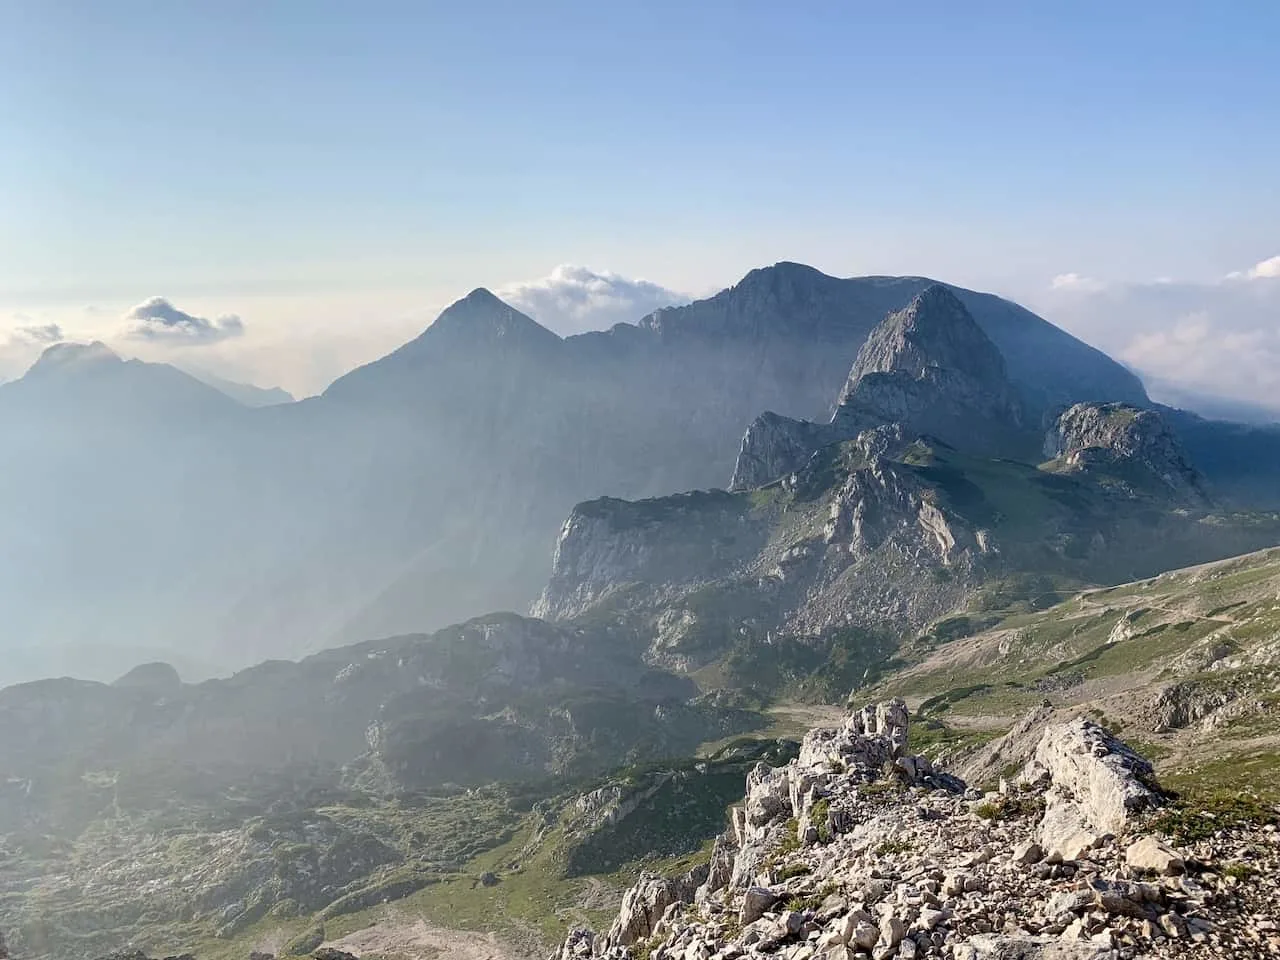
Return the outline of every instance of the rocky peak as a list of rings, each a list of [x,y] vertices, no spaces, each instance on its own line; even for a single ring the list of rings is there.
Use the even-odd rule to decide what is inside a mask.
[[[860,351],[851,373],[847,393],[868,374],[903,372],[916,379],[926,377],[930,368],[941,368],[959,372],[994,385],[1002,385],[1007,378],[1003,357],[957,297],[942,284],[933,284],[917,295],[904,309],[890,314],[873,330]]]
[[[1011,404],[1013,393],[1001,354],[956,296],[942,284],[934,284],[917,295],[904,309],[890,314],[873,330],[860,350],[840,399],[842,405],[867,401],[870,384],[864,385],[874,375],[894,375],[909,381],[933,381],[943,385],[942,375],[949,381],[962,380],[971,400],[987,407],[995,402],[1007,407]]]
[[[1061,414],[1045,436],[1044,455],[1057,460],[1066,471],[1108,475],[1116,485],[1131,495],[1158,493],[1192,505],[1209,502],[1205,480],[1192,463],[1180,440],[1159,412],[1122,403],[1076,403]]]
[[[558,336],[529,317],[509,305],[485,288],[477,288],[465,297],[455,302],[442,312],[424,335],[480,342],[523,341],[557,342]]]
[[[946,287],[934,284],[915,297],[905,309],[889,314],[872,332],[858,355],[831,422],[849,436],[885,423],[900,423],[909,433],[933,436],[972,453],[1015,455],[1028,443],[1021,428],[1022,414],[1015,388],[1007,377],[1002,355],[961,303]]]
[[[182,680],[177,670],[171,665],[162,661],[138,665],[114,681],[111,686],[121,689],[139,690],[159,696],[168,696],[180,691],[182,687]]]
[[[791,262],[780,262],[771,266],[752,270],[736,284],[710,298],[688,305],[663,308],[643,318],[639,326],[662,334],[690,333],[694,329],[703,334],[763,336],[785,333],[798,334],[826,326],[841,312],[847,281],[829,276],[810,266]]]

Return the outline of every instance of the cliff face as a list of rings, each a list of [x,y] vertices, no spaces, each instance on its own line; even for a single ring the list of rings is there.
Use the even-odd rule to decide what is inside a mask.
[[[777,635],[819,637],[837,628],[922,623],[950,609],[977,582],[995,554],[990,535],[964,516],[929,478],[898,459],[907,445],[899,429],[883,427],[825,450],[783,483],[753,492],[693,494],[634,503],[612,500],[593,501],[576,508],[562,529],[550,582],[534,611],[541,616],[592,622],[607,614],[633,625],[638,635],[651,638],[649,657],[685,668],[719,656],[732,646]]]
[[[1132,496],[1161,496],[1192,505],[1204,505],[1210,501],[1205,479],[1191,461],[1179,439],[1159,412],[1117,403],[1078,403],[1063,411],[1046,436],[1043,454],[1057,460],[1062,470],[1096,475]]]
[[[767,518],[751,509],[750,499],[712,490],[639,501],[628,501],[606,498],[577,505],[566,521],[556,542],[551,579],[533,609],[534,616],[559,619],[576,616],[592,605],[633,586],[661,589],[662,585],[704,582],[725,576],[750,560],[764,545],[768,535]]]
[[[904,309],[887,315],[868,335],[840,394],[830,423],[798,421],[768,413],[757,418],[746,432],[732,480],[734,490],[765,484],[799,467],[821,446],[848,439],[885,424],[898,424],[909,436],[928,435],[974,452],[1011,456],[1033,448],[1033,440],[1023,428],[1023,407],[999,350],[952,291],[934,284],[917,295]]]
[[[1022,409],[1000,353],[956,296],[939,284],[922,291],[905,309],[891,314],[876,327],[863,345],[839,400],[833,423],[862,429],[884,422],[900,422],[910,433],[934,435],[948,442],[961,442],[971,451],[1017,445],[1010,437],[1021,428]]]

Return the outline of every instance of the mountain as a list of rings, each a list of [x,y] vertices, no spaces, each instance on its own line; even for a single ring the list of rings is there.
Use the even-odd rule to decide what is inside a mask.
[[[872,330],[859,352],[828,423],[820,424],[781,417],[770,411],[752,422],[742,443],[731,486],[736,489],[762,485],[803,464],[814,451],[827,444],[855,438],[864,431],[886,423],[899,423],[910,435],[928,435],[963,444],[967,450],[1018,455],[1034,447],[1033,433],[1024,428],[1024,406],[1007,374],[1003,356],[956,296],[940,284],[922,290],[904,309],[890,314]]]
[[[764,409],[804,420],[828,420],[868,332],[934,283],[920,278],[837,278],[785,262],[751,272],[732,288],[700,302],[658,311],[635,324],[562,339],[481,289],[450,307],[414,342],[337,380],[322,396],[250,410],[172,367],[84,355],[91,377],[61,369],[57,350],[19,381],[0,387],[0,438],[22,464],[0,481],[10,509],[2,531],[16,547],[0,597],[11,619],[6,643],[22,650],[0,667],[0,680],[24,679],[59,668],[73,648],[127,649],[181,662],[184,671],[234,669],[266,656],[296,656],[337,643],[436,627],[494,609],[527,610],[546,581],[557,529],[574,504],[593,497],[642,498],[727,484],[746,428]],[[947,287],[1003,357],[1009,385],[1030,427],[1038,427],[1060,405],[1087,399],[1147,404],[1140,384],[1127,370],[1020,307],[993,296]],[[127,669],[135,654],[94,671],[101,680]]]
[[[211,386],[247,407],[262,407],[295,402],[295,397],[287,391],[279,387],[260,387],[252,384],[229,380],[207,371],[184,366],[184,370],[197,379]]]
[[[724,432],[732,405],[779,388],[780,367],[756,383],[740,368],[727,393],[706,370],[787,357],[786,334],[769,328],[771,303],[793,309],[803,330],[842,288],[785,268],[743,302],[761,307],[747,333],[700,336],[662,313],[636,327],[564,341],[482,290],[457,303],[417,340],[305,402],[250,410],[169,368],[127,363],[95,346],[52,354],[14,387],[26,399],[48,390],[54,417],[83,408],[56,472],[15,473],[21,497],[45,496],[40,522],[59,523],[78,484],[105,480],[127,524],[77,527],[76,544],[97,562],[129,561],[98,575],[112,591],[69,605],[32,580],[47,606],[122,632],[147,574],[151,628],[181,623],[184,654],[212,649],[197,631],[220,625],[258,665],[205,682],[153,656],[107,683],[51,678],[0,689],[0,926],[17,953],[41,960],[127,949],[198,949],[205,960],[337,950],[451,953],[469,930],[501,931],[528,947],[485,941],[492,956],[535,957],[571,923],[609,931],[570,934],[560,957],[625,956],[707,942],[800,947],[809,934],[870,944],[884,957],[945,946],[1025,953],[1088,933],[1142,945],[1204,921],[1226,926],[1269,902],[1266,887],[1225,872],[1274,820],[1260,797],[1222,799],[1173,768],[1189,797],[1174,804],[1154,783],[1154,766],[1082,714],[1114,709],[1138,734],[1160,736],[1215,783],[1241,784],[1242,770],[1212,768],[1220,743],[1247,772],[1269,763],[1269,685],[1274,679],[1272,554],[1130,584],[1124,581],[1278,542],[1280,517],[1224,504],[1168,415],[1146,403],[1094,399],[1040,407],[961,294],[929,283],[870,327],[831,388],[827,420],[761,417],[786,442],[759,464],[792,458],[776,479],[735,489],[585,499],[566,511],[534,617],[502,612],[284,660],[270,623],[369,623],[416,609],[394,590],[400,582],[434,612],[522,588],[540,525],[581,485],[654,486],[717,466],[701,441]],[[1229,879],[1239,907],[1187,885],[1178,897],[1135,882],[1125,830],[1146,859]],[[997,913],[996,879],[1062,907],[1012,928]],[[852,691],[897,696],[790,742]],[[937,879],[927,902],[912,883],[964,843],[966,880]],[[1160,847],[1202,827],[1208,809],[1220,847],[1184,855]],[[692,920],[694,903],[712,904],[738,924]],[[131,487],[126,441],[154,474]],[[159,545],[178,561],[148,568],[147,550]],[[884,914],[878,934],[848,897]],[[99,454],[92,474],[77,457],[87,444]]]

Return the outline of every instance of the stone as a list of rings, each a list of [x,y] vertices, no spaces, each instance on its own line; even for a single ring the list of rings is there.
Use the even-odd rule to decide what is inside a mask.
[[[869,922],[859,921],[854,927],[849,943],[863,951],[870,951],[875,947],[880,938],[880,930]]]
[[[746,926],[754,922],[778,902],[780,896],[768,887],[752,887],[744,892],[739,917],[741,925]]]
[[[1030,865],[1038,863],[1044,858],[1044,850],[1038,843],[1032,840],[1028,840],[1015,846],[1012,852],[1012,859],[1014,863],[1022,865]]]
[[[1040,842],[1045,850],[1060,853],[1064,860],[1080,860],[1106,835],[1121,834],[1134,815],[1159,805],[1161,798],[1146,785],[1153,777],[1152,765],[1095,722],[1081,716],[1071,721],[1046,727],[1022,777],[1030,782],[1047,773],[1051,786],[1046,796],[1046,806],[1040,829]]]
[[[903,940],[907,931],[901,919],[894,915],[888,915],[881,922],[879,930],[879,942],[892,947],[897,947]]]
[[[1147,835],[1127,847],[1125,853],[1125,862],[1136,870],[1165,875],[1173,875],[1182,874],[1185,870],[1185,863],[1182,857],[1174,850],[1153,837]]]

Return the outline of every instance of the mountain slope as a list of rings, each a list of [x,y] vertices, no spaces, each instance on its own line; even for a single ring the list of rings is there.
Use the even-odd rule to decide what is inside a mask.
[[[725,484],[729,480],[744,428],[763,410],[825,419],[869,330],[931,283],[914,278],[834,278],[791,263],[754,271],[723,294],[604,332],[561,339],[481,289],[451,307],[415,341],[335,382],[322,397],[249,411],[171,368],[120,362],[128,403],[82,404],[68,378],[32,374],[0,390],[0,436],[23,465],[3,479],[6,502],[26,506],[9,512],[9,535],[22,566],[0,589],[23,654],[0,665],[0,680],[64,670],[72,650],[128,648],[137,652],[93,671],[99,678],[124,669],[135,658],[181,659],[184,669],[206,671],[240,666],[268,655],[297,655],[326,645],[437,626],[492,609],[527,609],[546,580],[556,530],[574,503],[597,496],[638,498]],[[1035,408],[1036,389],[1060,399],[1143,400],[1141,386],[1122,368],[1023,310],[991,296],[956,291],[977,322],[1004,351],[1019,399]],[[117,438],[107,449],[80,441],[87,434]],[[111,570],[110,590],[99,589],[100,569]],[[37,429],[28,413],[37,402],[43,412]],[[143,381],[168,381],[162,390],[137,386]]]

